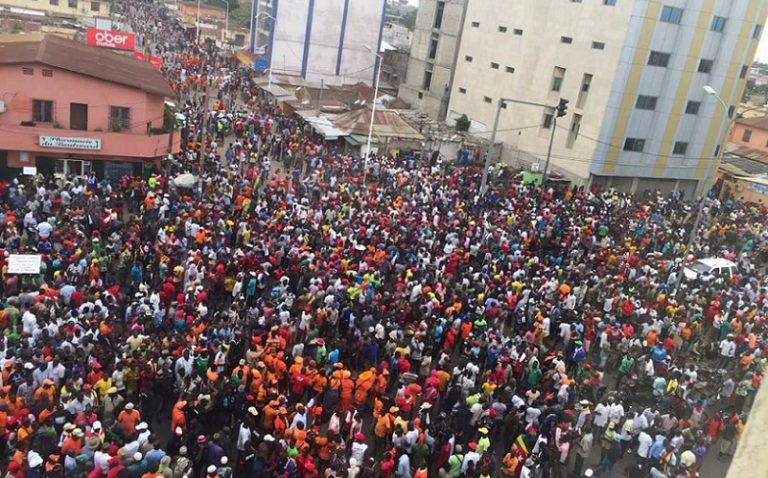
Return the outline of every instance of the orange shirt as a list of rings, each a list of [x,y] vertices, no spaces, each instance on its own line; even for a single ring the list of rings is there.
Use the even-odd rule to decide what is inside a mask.
[[[136,426],[140,422],[141,418],[140,413],[136,409],[132,410],[123,410],[118,416],[118,420],[120,423],[125,434],[132,434],[135,430]]]

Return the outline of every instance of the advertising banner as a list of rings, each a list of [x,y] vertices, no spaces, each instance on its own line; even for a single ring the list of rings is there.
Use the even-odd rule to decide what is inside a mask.
[[[136,42],[135,35],[131,33],[122,32],[92,28],[88,28],[87,31],[86,41],[88,45],[110,48],[129,51],[134,51]]]

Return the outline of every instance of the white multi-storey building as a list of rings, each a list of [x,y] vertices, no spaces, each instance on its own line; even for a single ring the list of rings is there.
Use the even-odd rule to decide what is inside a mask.
[[[716,159],[728,125],[727,108],[732,116],[740,100],[768,10],[768,0],[515,0],[469,0],[449,105],[449,121],[465,113],[472,121],[472,130],[490,133],[500,97],[556,105],[561,97],[570,100],[568,114],[557,122],[550,166],[578,184],[600,184],[621,190],[640,191],[648,189],[683,190],[690,196],[714,174]],[[512,148],[524,152],[526,158],[545,158],[555,114],[554,110],[510,103],[501,112],[497,139],[505,143],[506,156],[520,156]],[[719,97],[705,93],[704,86],[711,86]]]
[[[283,74],[301,77],[316,84],[322,80],[327,84],[335,85],[362,82],[373,84],[379,61],[375,53],[379,51],[382,39],[386,5],[386,0],[253,0],[254,16],[252,35],[253,51],[266,59],[274,74]]]

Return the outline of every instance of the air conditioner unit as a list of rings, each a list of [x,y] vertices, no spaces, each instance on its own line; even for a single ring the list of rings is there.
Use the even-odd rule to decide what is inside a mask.
[[[6,108],[5,101],[1,100],[0,101],[0,113],[4,113],[6,110]]]

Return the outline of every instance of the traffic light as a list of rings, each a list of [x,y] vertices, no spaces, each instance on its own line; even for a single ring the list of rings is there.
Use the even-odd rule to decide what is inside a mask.
[[[556,108],[557,112],[557,116],[558,118],[563,117],[566,115],[567,111],[567,106],[569,102],[569,100],[561,98],[557,107]]]

